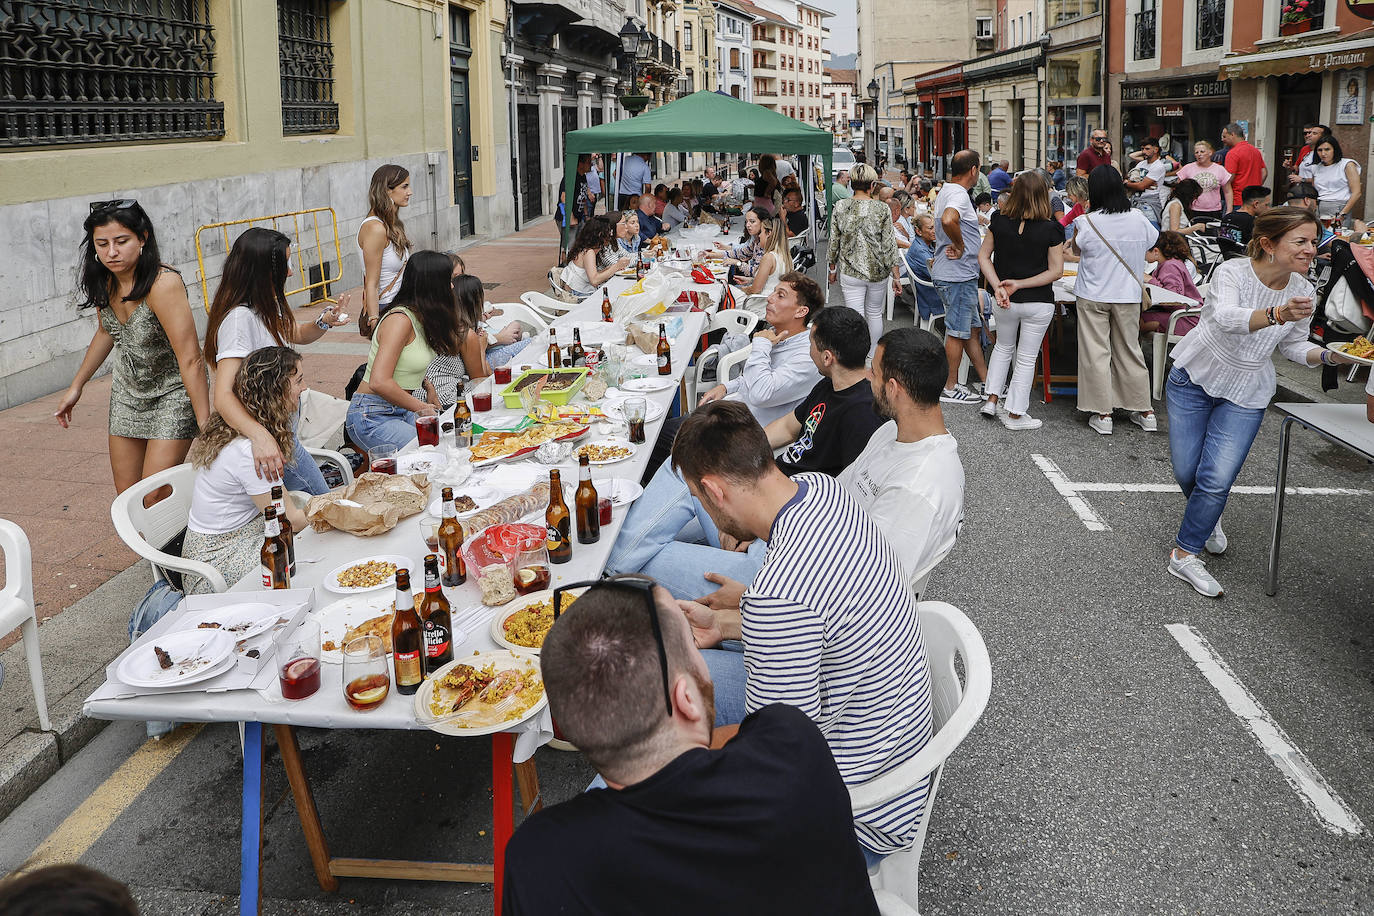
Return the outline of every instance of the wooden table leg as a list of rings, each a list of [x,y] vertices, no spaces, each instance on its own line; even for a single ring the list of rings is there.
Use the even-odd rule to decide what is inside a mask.
[[[514,765],[515,774],[521,802],[521,808],[524,815],[528,816],[542,809],[542,801],[537,770],[534,759],[530,759]]]
[[[500,732],[492,735],[493,844],[493,859],[494,915],[500,916],[503,894],[504,870],[504,858],[506,846],[513,832],[513,756],[514,736],[508,732]]]
[[[261,839],[263,796],[262,772],[264,755],[261,722],[246,722],[243,728],[243,775],[241,812],[240,913],[244,916],[258,916],[261,904]]]
[[[278,723],[273,728],[304,835],[319,885],[326,892],[336,892],[340,884],[330,869],[330,855],[310,786],[302,764],[298,742],[292,726]]]

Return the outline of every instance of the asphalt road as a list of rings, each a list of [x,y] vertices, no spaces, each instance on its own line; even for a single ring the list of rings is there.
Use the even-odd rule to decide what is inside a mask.
[[[921,903],[925,914],[1286,913],[1374,913],[1374,609],[1368,496],[1297,495],[1289,498],[1280,591],[1270,599],[1263,588],[1272,497],[1235,495],[1224,517],[1232,548],[1209,564],[1227,590],[1224,600],[1205,599],[1163,570],[1182,507],[1177,493],[1096,491],[1085,495],[1110,530],[1090,531],[1046,478],[1033,455],[1049,458],[1072,482],[1170,484],[1166,432],[1148,434],[1119,419],[1115,436],[1101,437],[1087,428],[1067,396],[1042,407],[1036,397],[1031,411],[1046,421],[1038,431],[1012,433],[968,407],[946,408],[967,472],[967,519],[959,545],[933,578],[930,594],[964,608],[985,636],[994,666],[993,697],[981,722],[945,769],[922,862]],[[490,853],[489,761],[486,743],[407,733],[303,731],[303,753],[333,850],[338,855],[481,859]],[[238,738],[233,726],[206,726],[88,847],[80,860],[131,884],[149,916],[237,912],[239,795]],[[489,887],[345,879],[337,896],[317,887],[275,750],[268,762],[264,870],[267,913],[484,914],[491,911]],[[1359,836],[1324,827],[1168,630],[1169,624],[1187,624],[1205,639],[1367,829]],[[0,871],[15,868],[141,743],[141,725],[117,722],[5,822],[0,823]],[[1295,433],[1290,485],[1374,490],[1374,469],[1312,435]],[[557,802],[581,790],[593,773],[578,755],[543,749],[536,758],[546,799]],[[1272,486],[1279,424],[1271,410],[1239,483]]]

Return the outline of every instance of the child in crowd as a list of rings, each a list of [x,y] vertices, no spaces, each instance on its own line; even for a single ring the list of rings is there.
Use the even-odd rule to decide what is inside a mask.
[[[1152,275],[1147,278],[1147,283],[1181,294],[1200,304],[1203,298],[1193,281],[1188,266],[1195,263],[1186,239],[1181,233],[1166,230],[1160,233],[1155,246],[1146,253],[1146,261],[1157,265]],[[1148,332],[1166,332],[1170,314],[1174,311],[1191,306],[1175,303],[1161,304],[1143,312],[1141,316],[1141,330]],[[1181,337],[1198,324],[1197,316],[1187,316],[1179,320],[1175,327],[1175,333]]]

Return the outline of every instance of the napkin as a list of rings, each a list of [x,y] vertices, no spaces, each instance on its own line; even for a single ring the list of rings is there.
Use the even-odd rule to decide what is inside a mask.
[[[516,763],[523,763],[532,757],[537,749],[550,741],[554,737],[553,726],[550,709],[547,704],[539,713],[518,726],[514,732],[516,736],[512,760]]]

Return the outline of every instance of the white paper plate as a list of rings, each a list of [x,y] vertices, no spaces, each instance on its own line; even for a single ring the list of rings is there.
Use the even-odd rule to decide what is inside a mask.
[[[360,594],[383,589],[392,589],[395,585],[395,575],[388,577],[385,581],[370,587],[346,587],[338,585],[338,576],[353,566],[372,561],[379,561],[393,563],[399,568],[409,568],[412,572],[412,582],[416,581],[414,562],[411,558],[397,555],[377,555],[349,561],[341,564],[325,576],[322,583],[327,590],[340,594],[349,595]]]
[[[397,473],[402,474],[424,473],[432,476],[447,465],[448,459],[445,451],[426,446],[414,452],[409,452],[397,455]]]
[[[455,496],[468,495],[476,504],[476,508],[465,512],[461,511],[457,515],[460,519],[477,513],[500,501],[506,495],[496,488],[470,486],[455,489]],[[442,496],[432,502],[428,508],[428,514],[442,518],[442,508],[443,501]]]
[[[236,641],[250,639],[267,630],[283,617],[290,617],[295,609],[258,602],[222,606],[186,615],[178,626],[178,630],[189,630],[203,633],[217,631],[226,633]],[[218,628],[200,628],[201,623],[220,623]]]
[[[373,595],[340,599],[317,611],[312,618],[320,625],[322,646],[321,661],[333,664],[341,664],[343,639],[349,629],[392,609],[394,599],[389,595]],[[333,649],[326,650],[322,647],[331,641],[334,645]]]
[[[643,495],[644,489],[637,481],[624,478],[615,478],[610,481],[610,492],[609,497],[614,507],[621,507],[631,504]],[[606,483],[602,482],[603,488]]]
[[[1326,345],[1327,349],[1334,351],[1361,365],[1370,366],[1374,366],[1374,360],[1367,358],[1355,356],[1345,353],[1344,348],[1349,342],[1333,342]]]
[[[426,720],[433,717],[428,707],[436,682],[457,664],[467,664],[479,669],[489,663],[495,664],[497,671],[514,667],[528,667],[539,668],[537,656],[527,653],[517,653],[502,649],[457,658],[424,680],[414,696],[414,709],[418,721],[426,727],[438,733],[457,736],[480,736],[509,730],[542,712],[547,705],[547,695],[543,694],[530,708],[516,718],[492,725],[464,727],[458,719],[429,724]]]
[[[609,401],[602,403],[602,410],[609,417],[619,422],[627,422],[623,413],[624,399]],[[666,405],[649,400],[646,407],[646,422],[653,422],[663,417],[667,411]]]
[[[626,332],[623,326],[615,323],[607,323],[603,321],[598,321],[594,323],[577,325],[579,330],[583,344],[587,346],[599,346],[607,342],[624,343],[626,336]]]
[[[589,460],[589,465],[600,466],[616,463],[627,460],[633,457],[638,447],[625,438],[617,436],[611,436],[588,443],[588,445],[619,446],[629,449],[629,454],[617,458],[602,460]],[[578,461],[578,449],[574,448],[571,460]]]
[[[216,630],[186,630],[167,633],[147,641],[126,656],[115,671],[120,681],[130,686],[148,689],[175,687],[201,682],[217,675],[234,664],[233,653],[235,641],[229,634]],[[173,667],[165,670],[161,668],[154,650],[155,645],[167,652],[173,660]]]
[[[657,369],[657,358],[655,354],[640,354],[633,357],[627,361],[628,365],[643,369]]]
[[[670,377],[662,377],[655,376],[625,380],[619,387],[624,390],[634,392],[658,392],[668,390],[677,386],[677,382]]]

